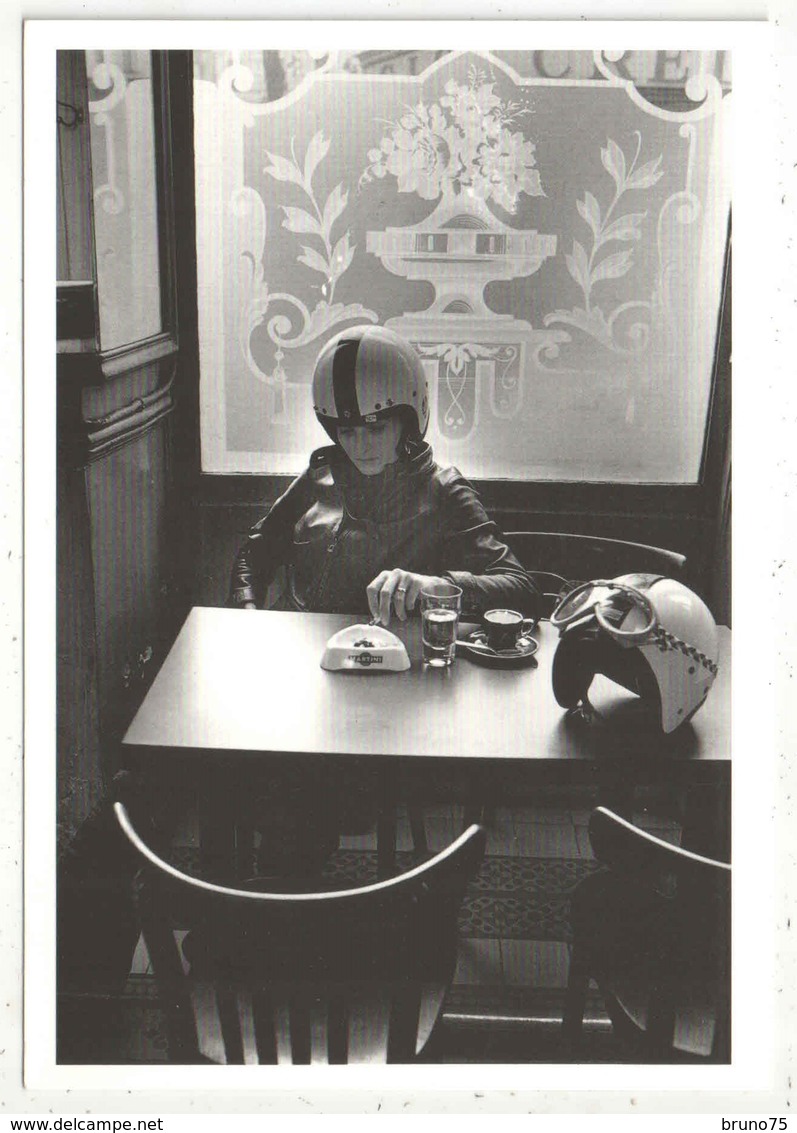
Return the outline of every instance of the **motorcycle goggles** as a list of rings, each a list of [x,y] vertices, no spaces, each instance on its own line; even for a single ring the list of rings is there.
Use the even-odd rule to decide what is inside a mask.
[[[657,638],[659,631],[658,617],[649,597],[640,588],[629,583],[612,580],[596,580],[579,584],[559,601],[550,616],[550,624],[560,630],[581,619],[593,616],[599,625],[613,640],[625,645],[639,645]],[[647,589],[660,576],[634,576],[636,580]]]

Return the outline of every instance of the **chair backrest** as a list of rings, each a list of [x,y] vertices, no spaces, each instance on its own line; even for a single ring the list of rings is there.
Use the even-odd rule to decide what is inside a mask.
[[[645,885],[658,899],[657,908],[667,915],[659,924],[655,952],[651,960],[647,1030],[652,1033],[652,1042],[662,1048],[671,1044],[679,1000],[690,977],[701,983],[713,1016],[712,1056],[724,1061],[730,1047],[730,957],[731,865],[689,851],[647,833],[604,807],[594,809],[589,820],[589,840],[597,860],[636,887]]]
[[[703,886],[717,891],[723,896],[728,896],[732,869],[730,864],[697,854],[650,834],[606,808],[598,806],[592,811],[589,821],[589,836],[593,852],[597,860],[611,868],[634,872],[644,875],[669,874],[679,886]]]
[[[546,607],[554,604],[552,600],[563,588],[563,584],[601,578],[613,578],[626,573],[652,573],[678,579],[684,575],[686,560],[683,554],[650,545],[588,535],[548,532],[506,531],[506,540],[524,567],[535,579],[540,589],[547,598]]]
[[[234,890],[185,875],[157,855],[139,836],[123,803],[114,804],[119,824],[142,861],[134,893],[141,927],[168,1020],[171,1057],[179,1061],[329,1063],[412,1060],[429,1038],[456,963],[457,915],[468,882],[478,868],[485,849],[485,829],[474,825],[433,859],[397,877],[357,888],[327,892],[262,892],[257,881]]]

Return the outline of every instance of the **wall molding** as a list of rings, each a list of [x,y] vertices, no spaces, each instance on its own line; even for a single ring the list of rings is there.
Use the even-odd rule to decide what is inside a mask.
[[[178,350],[178,343],[175,335],[169,332],[164,332],[149,339],[106,352],[98,353],[97,360],[101,378],[105,380],[118,378],[131,371],[176,355]]]
[[[177,358],[162,359],[156,364],[159,379],[156,388],[145,394],[131,395],[128,401],[104,414],[87,417],[82,410],[82,393],[85,387],[95,383],[86,380],[86,356],[58,356],[58,422],[59,464],[75,468],[92,463],[138,438],[171,414],[176,406],[173,390],[177,365]],[[127,372],[115,380],[122,389],[132,375]]]
[[[166,382],[151,393],[135,398],[125,405],[105,415],[83,419],[86,444],[86,461],[91,463],[135,439],[153,427],[173,411],[175,403],[172,391],[175,367],[172,366]]]

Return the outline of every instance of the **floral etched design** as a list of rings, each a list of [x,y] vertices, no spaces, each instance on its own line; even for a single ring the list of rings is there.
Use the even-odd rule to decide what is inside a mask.
[[[585,305],[568,310],[556,310],[545,316],[545,325],[563,323],[575,326],[591,336],[613,351],[624,353],[636,352],[646,345],[649,329],[645,323],[635,323],[628,332],[629,347],[621,347],[615,340],[615,326],[619,316],[634,308],[650,310],[651,303],[640,300],[622,304],[608,315],[593,302],[593,289],[602,281],[621,278],[632,269],[634,258],[633,247],[603,255],[609,244],[638,241],[642,235],[641,226],[648,212],[630,212],[615,217],[620,201],[629,191],[648,189],[655,185],[663,175],[661,155],[637,168],[642,142],[641,134],[637,131],[637,151],[629,166],[624,152],[614,140],[607,138],[607,144],[601,151],[602,164],[615,183],[614,195],[603,213],[595,196],[588,191],[575,203],[580,216],[590,229],[592,242],[589,252],[579,240],[573,240],[573,252],[566,255],[565,260],[570,274],[583,292]]]
[[[422,358],[437,361],[437,425],[442,436],[451,441],[464,441],[472,435],[477,423],[477,409],[480,398],[480,378],[476,362],[490,362],[490,401],[495,417],[515,417],[521,401],[520,374],[521,350],[517,344],[501,344],[491,345],[475,342],[418,342],[416,346]]]
[[[476,359],[493,359],[501,352],[502,346],[489,347],[479,343],[463,342],[456,343],[436,343],[424,344],[422,350],[423,357],[433,357],[441,360],[452,374],[459,376],[470,362]]]
[[[320,130],[310,141],[302,164],[296,159],[293,138],[291,144],[291,159],[266,151],[269,162],[264,171],[278,181],[295,184],[300,187],[309,203],[309,207],[281,206],[284,216],[283,227],[292,232],[315,238],[316,245],[304,244],[297,260],[326,278],[321,290],[326,300],[331,303],[336,281],[350,266],[354,252],[348,228],[334,243],[332,237],[333,227],[345,209],[348,201],[348,195],[341,183],[334,187],[323,203],[319,202],[313,189],[312,178],[317,168],[329,151],[330,142]]]
[[[334,303],[335,285],[351,265],[356,246],[351,243],[349,228],[334,236],[335,228],[348,203],[348,194],[341,183],[335,186],[323,201],[318,199],[313,184],[314,174],[329,151],[330,142],[320,130],[310,139],[302,162],[297,159],[293,138],[290,158],[266,151],[268,162],[264,171],[276,180],[301,188],[305,202],[303,206],[282,204],[283,228],[306,238],[296,261],[324,277],[320,289],[322,296],[311,310],[299,297],[288,293],[270,291],[264,276],[262,263],[249,256],[252,266],[252,296],[247,309],[243,335],[243,349],[250,370],[268,383],[284,383],[285,375],[282,365],[284,350],[300,347],[325,333],[337,324],[357,318],[377,322],[377,313],[359,304]],[[284,313],[272,315],[267,324],[268,335],[277,348],[275,353],[276,369],[268,376],[261,371],[252,354],[251,336],[277,301],[297,312],[298,319]],[[235,202],[237,210],[254,207],[259,214],[263,212],[262,202],[256,194],[243,192]],[[265,221],[264,215],[261,224],[261,252],[264,245]]]
[[[514,102],[503,102],[480,70],[472,67],[467,85],[452,79],[446,85],[446,94],[430,106],[422,101],[407,109],[404,115],[368,154],[369,164],[361,178],[361,184],[390,174],[397,178],[399,192],[416,193],[424,199],[453,198],[465,193],[484,202],[492,201],[509,212],[515,212],[521,191],[530,196],[544,195],[535,158],[535,146],[521,131],[509,129],[531,111]]]

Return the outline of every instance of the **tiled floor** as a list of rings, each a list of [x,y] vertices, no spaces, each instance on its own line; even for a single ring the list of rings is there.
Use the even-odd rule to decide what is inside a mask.
[[[559,802],[548,806],[544,804],[511,808],[498,808],[488,815],[487,855],[502,856],[568,858],[592,858],[587,829],[591,808],[579,805],[567,808]],[[439,850],[456,838],[462,829],[462,807],[455,805],[438,805],[425,809],[425,823],[430,850]],[[647,809],[634,814],[634,823],[664,839],[678,841],[679,824],[658,810]],[[408,818],[404,809],[399,807],[397,838],[397,850],[402,851],[412,850],[413,846]],[[368,850],[376,850],[375,831],[363,835],[341,836],[341,848]]]
[[[551,791],[541,792],[534,805],[496,808],[488,817],[488,857],[462,908],[458,964],[440,1022],[429,1045],[428,1060],[443,1062],[547,1062],[569,1058],[561,1038],[562,1005],[569,967],[566,888],[590,870],[585,864],[592,859],[587,827],[594,799],[585,791]],[[145,978],[150,972],[146,949],[139,941],[128,982],[121,997],[98,994],[87,987],[59,996],[59,1061],[163,1061],[166,1056],[164,1023],[152,980]],[[463,828],[462,807],[436,804],[424,809],[429,848],[434,852],[453,841]],[[610,1061],[618,1056],[598,993],[588,1005],[589,1061]],[[679,826],[668,814],[667,799],[642,796],[635,823],[675,842],[679,837]],[[175,840],[178,846],[194,850],[199,842],[196,818],[187,818]],[[342,838],[342,850],[376,851],[375,832]],[[398,849],[405,852],[413,848],[407,813],[402,810],[398,823]],[[553,891],[558,895],[549,906],[544,895]]]
[[[430,1062],[544,1062],[561,1060],[561,1014],[569,964],[569,946],[563,940],[508,938],[462,937],[457,966],[443,1016],[427,1051]],[[583,792],[570,795],[553,790],[533,806],[498,808],[489,814],[487,856],[538,859],[593,860],[587,828],[593,799]],[[608,1019],[597,991],[591,995],[587,1011],[588,1024],[585,1040],[590,1045],[586,1061],[611,1061],[617,1058]],[[436,804],[425,809],[425,824],[430,851],[439,850],[456,838],[463,828],[462,807]],[[667,814],[666,800],[642,800],[634,823],[676,843],[681,835],[677,822]],[[341,837],[341,849],[376,851],[375,832]],[[413,849],[407,813],[399,810],[397,850]],[[196,821],[189,818],[176,840],[182,846],[197,846]],[[146,951],[139,941],[131,976],[150,974]]]
[[[565,988],[569,955],[567,945],[561,942],[528,940],[478,939],[465,938],[460,941],[459,958],[453,985],[465,988],[517,986],[552,988]],[[568,858],[591,857],[585,825],[590,810],[570,808],[557,803],[532,807],[497,808],[489,817],[486,855],[538,858]],[[439,850],[456,838],[462,827],[462,807],[437,805],[427,808],[425,823],[430,851]],[[413,849],[407,813],[399,811],[397,850]],[[363,836],[341,838],[342,848],[374,850],[376,845],[374,832]]]
[[[559,792],[533,806],[495,809],[488,817],[487,855],[506,857],[592,859],[587,826],[590,812],[590,799],[581,794],[570,798]],[[465,988],[490,988],[565,989],[570,951],[564,942],[545,940],[463,938],[453,985]],[[429,848],[433,852],[441,849],[455,839],[462,830],[462,807],[455,805],[435,804],[425,809],[425,823]],[[658,807],[648,807],[633,817],[637,824],[669,840],[678,841],[680,827]],[[366,834],[341,836],[340,848],[376,851],[376,834],[372,831]],[[397,850],[407,851],[413,848],[409,822],[405,809],[400,808],[398,817]],[[196,845],[196,825],[189,819],[177,839],[183,845]],[[131,975],[147,972],[146,953],[139,948]]]

